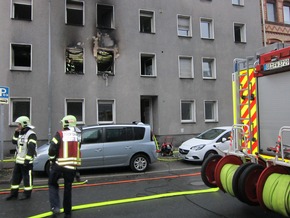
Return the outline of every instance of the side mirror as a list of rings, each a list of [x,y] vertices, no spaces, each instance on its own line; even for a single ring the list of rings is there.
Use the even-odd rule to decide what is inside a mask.
[[[223,137],[221,141],[222,141],[222,143],[226,142],[227,140],[227,138]]]

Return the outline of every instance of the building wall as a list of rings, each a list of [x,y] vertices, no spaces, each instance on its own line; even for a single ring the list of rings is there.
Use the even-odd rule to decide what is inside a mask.
[[[232,5],[231,1],[225,0],[214,1],[198,0],[141,0],[99,1],[85,0],[85,26],[73,26],[65,25],[65,0],[51,0],[51,60],[49,60],[49,25],[48,20],[49,10],[49,0],[33,0],[33,20],[28,22],[10,19],[10,1],[0,1],[1,23],[2,30],[0,34],[2,45],[0,49],[1,86],[10,86],[11,97],[32,97],[32,123],[36,126],[36,130],[40,144],[44,142],[60,128],[59,120],[65,115],[65,98],[80,99],[85,99],[85,125],[95,124],[97,120],[96,99],[103,99],[116,100],[116,123],[126,123],[141,119],[140,101],[142,97],[150,96],[153,100],[153,117],[152,124],[154,133],[161,137],[168,135],[173,135],[175,139],[175,145],[179,145],[182,141],[211,127],[226,125],[232,125],[232,113],[231,75],[233,71],[233,58],[243,58],[255,54],[256,50],[262,47],[261,20],[259,9],[259,0],[245,1],[243,6]],[[96,27],[96,2],[114,6],[115,20],[115,29],[105,31],[109,37],[105,39],[104,43],[112,42],[116,47],[117,56],[115,62],[115,76],[109,76],[107,81],[96,74],[96,59],[94,55],[94,42],[99,33]],[[25,43],[31,43],[33,48],[33,63],[31,72],[9,71],[10,51],[9,46],[10,42]],[[85,70],[84,75],[69,75],[64,73],[65,63],[65,50],[68,45],[77,45],[79,41],[85,52],[84,65]],[[141,52],[155,53],[157,62],[157,76],[152,78],[145,78],[140,76],[139,56]],[[154,11],[156,32],[152,34],[139,33],[139,9]],[[192,56],[194,61],[194,79],[180,79],[178,71],[178,55]],[[189,123],[181,123],[180,114],[180,99],[194,100],[196,104],[196,121]],[[177,14],[191,16],[192,22],[192,37],[177,37]],[[216,58],[216,80],[203,80],[201,61],[202,57]],[[218,101],[218,121],[206,123],[204,119],[204,100],[211,100]],[[214,25],[214,39],[207,40],[200,37],[200,17],[213,19]],[[9,125],[9,105],[4,105],[5,121],[4,140],[7,148],[11,147],[9,142],[14,130],[15,126]],[[241,23],[246,25],[246,43],[234,43],[233,23]],[[51,63],[51,117],[49,113],[49,63]],[[49,130],[49,118],[51,122],[51,130]]]

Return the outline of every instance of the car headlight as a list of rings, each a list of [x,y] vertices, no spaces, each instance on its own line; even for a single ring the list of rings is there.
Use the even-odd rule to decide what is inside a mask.
[[[200,144],[202,145],[193,146],[189,149],[194,150],[196,150],[194,151],[200,150],[205,147],[206,144]]]

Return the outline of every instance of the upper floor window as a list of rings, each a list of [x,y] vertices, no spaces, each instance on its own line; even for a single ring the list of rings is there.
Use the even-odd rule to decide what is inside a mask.
[[[243,6],[244,4],[244,0],[232,0],[232,4],[234,5],[238,5]]]
[[[201,38],[206,39],[213,39],[214,37],[214,32],[213,23],[212,19],[205,18],[201,18],[200,22],[200,26]]]
[[[290,6],[288,5],[284,5],[283,7],[284,21],[285,24],[290,24]]]
[[[33,13],[32,6],[33,0],[11,0],[11,17],[12,19],[23,20],[31,21],[32,19]]]
[[[114,73],[114,51],[106,50],[99,49],[97,53],[97,70],[98,74],[106,74],[113,75]]]
[[[155,33],[155,18],[154,13],[155,12],[151,11],[140,10],[140,27],[140,32],[145,33]]]
[[[276,8],[275,3],[269,2],[267,4],[267,20],[271,22],[275,22],[276,20]]]
[[[113,100],[97,100],[97,123],[100,124],[110,124],[115,123],[116,117],[115,105],[115,101]]]
[[[66,60],[66,64],[65,73],[68,74],[84,74],[83,63],[83,52],[84,54],[83,48],[79,47],[80,48],[72,47],[67,47],[65,52]]]
[[[97,4],[97,27],[102,28],[107,28],[111,29],[114,28],[114,10],[113,6],[109,5],[105,5]]]
[[[65,114],[68,115],[73,115],[75,116],[77,120],[77,124],[84,124],[85,122],[85,100],[83,99],[65,99]]]
[[[14,43],[10,45],[10,58],[11,56],[10,65],[10,70],[29,71],[33,70],[32,69],[32,45],[26,44],[16,44]]]
[[[28,98],[12,98],[14,97],[10,98],[9,110],[10,114],[9,119],[9,124],[12,125],[17,125],[15,122],[16,119],[21,116],[26,116],[30,118],[31,121],[31,98],[27,97]]]
[[[205,122],[217,122],[218,120],[218,111],[217,102],[215,101],[205,101],[204,103],[204,107],[205,113],[204,111],[205,117]]]
[[[234,42],[241,42],[245,43],[246,41],[246,26],[245,24],[235,23],[234,24]]]
[[[192,32],[191,17],[189,16],[181,15],[177,15],[177,30],[178,36],[190,37],[192,36]]]
[[[84,16],[85,18],[84,11],[85,13],[84,6],[84,2],[82,1],[66,0],[66,18],[65,23],[69,25],[74,25],[83,26],[84,24]]]
[[[189,56],[179,56],[179,77],[182,78],[193,78],[193,58]]]
[[[214,58],[202,58],[202,75],[203,79],[215,79],[216,77],[216,63]]]
[[[195,102],[192,100],[181,100],[180,106],[181,108],[181,122],[183,123],[190,122],[194,122],[196,121],[195,116]]]
[[[141,74],[141,76],[155,76],[157,75],[156,70],[156,60],[155,54],[141,53],[140,56],[140,62],[141,70],[140,68]]]

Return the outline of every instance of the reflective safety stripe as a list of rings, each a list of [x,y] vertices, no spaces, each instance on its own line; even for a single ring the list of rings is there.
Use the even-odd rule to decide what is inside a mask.
[[[56,144],[58,144],[58,140],[55,138],[53,138],[52,141]]]
[[[35,144],[37,143],[35,140],[31,139],[28,141],[28,144],[31,142]]]
[[[19,189],[19,185],[11,185],[11,189]]]

